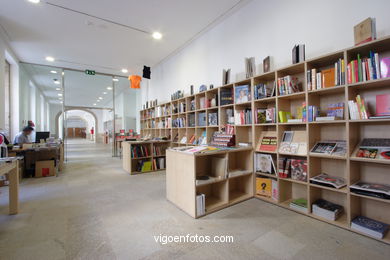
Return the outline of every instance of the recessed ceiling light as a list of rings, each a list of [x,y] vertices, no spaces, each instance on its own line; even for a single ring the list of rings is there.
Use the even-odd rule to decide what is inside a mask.
[[[64,101],[60,101],[61,105],[63,102]]]
[[[96,106],[98,104],[95,103],[92,105]]]
[[[56,60],[52,57],[50,56],[47,56],[46,59],[46,61],[53,62]]]
[[[56,88],[57,91],[60,91],[62,89],[60,88]]]
[[[36,4],[40,3],[40,0],[27,0],[30,2]]]
[[[124,73],[128,73],[128,70],[124,68],[124,69],[121,70],[123,74]]]
[[[100,102],[99,98],[97,101],[98,102]]]
[[[57,71],[53,70],[51,70],[50,73],[55,74],[57,74]]]
[[[112,87],[108,86],[107,89],[108,90],[112,90]]]
[[[103,92],[104,95],[108,93],[107,92]]]
[[[58,96],[62,96],[62,93],[58,93]]]
[[[104,99],[102,98],[104,97],[99,97],[100,100]]]
[[[158,40],[162,38],[162,34],[158,32],[153,32],[152,37],[157,40]]]
[[[114,78],[114,79],[112,80],[116,82],[120,80],[116,78]]]
[[[61,83],[57,80],[55,80],[54,83],[58,85]]]

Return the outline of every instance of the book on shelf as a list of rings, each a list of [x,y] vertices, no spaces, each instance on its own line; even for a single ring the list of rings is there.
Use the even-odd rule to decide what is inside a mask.
[[[198,126],[204,126],[208,125],[205,123],[207,122],[206,119],[207,121],[206,116],[206,112],[200,112],[202,113],[198,113]]]
[[[279,122],[282,123],[287,123],[289,119],[293,119],[292,118],[291,112],[284,111],[280,111],[278,112],[279,118]]]
[[[263,73],[266,73],[270,71],[271,65],[271,60],[270,56],[267,56],[267,57],[263,59]]]
[[[343,212],[344,211],[342,206],[328,201],[323,199],[318,199],[313,203],[312,208],[312,213],[317,216],[333,221],[337,220],[337,219]]]
[[[184,102],[180,102],[179,104],[179,108],[178,112],[181,113],[185,113],[186,111],[186,103]]]
[[[299,63],[305,61],[305,45],[303,44],[297,44],[299,45],[295,45],[292,50],[292,63],[294,64]]]
[[[275,94],[275,83],[263,84],[265,83],[261,83],[254,86],[254,100],[257,100],[274,96]]]
[[[237,125],[241,125],[252,124],[252,112],[251,108],[247,108],[240,110],[236,110],[234,114],[235,121],[234,124]]]
[[[259,142],[256,149],[258,151],[271,152],[275,152],[277,149],[277,136],[276,132],[272,131],[267,131],[262,133],[259,139]]]
[[[346,182],[344,178],[335,176],[331,176],[325,173],[323,173],[311,178],[310,179],[310,183],[311,183],[328,187],[339,189],[346,186]]]
[[[198,146],[199,145],[207,145],[207,138],[206,131],[203,131],[202,133],[196,142]]]
[[[257,108],[255,111],[255,115],[256,115],[255,119],[255,123],[257,124],[268,123],[275,123],[276,121],[276,117],[275,108],[273,107],[269,108],[265,108],[267,109],[261,108]]]
[[[367,196],[375,197],[385,199],[390,199],[390,185],[382,184],[371,183],[367,182],[359,181],[350,186],[350,190],[355,193]]]
[[[379,79],[381,78],[381,71],[379,58],[379,54],[372,51],[369,52],[369,57],[363,58],[357,53],[357,59],[351,61],[347,66],[347,76],[348,84],[354,84],[352,83],[362,82]]]
[[[137,158],[148,157],[151,155],[149,150],[148,145],[132,145],[131,153],[131,157],[133,158]]]
[[[376,19],[374,18],[369,17],[358,24],[354,26],[354,41],[355,45],[359,45],[376,39]]]
[[[139,172],[147,172],[152,170],[152,162],[149,160],[140,160],[142,161],[138,161],[137,170]]]
[[[242,85],[240,86],[236,86],[234,87],[235,95],[235,104],[238,104],[247,102],[251,101],[251,93],[250,86],[248,85]]]
[[[201,216],[205,214],[206,213],[205,210],[205,194],[197,194],[196,199],[196,204],[197,216]]]
[[[390,160],[390,139],[388,138],[364,138],[361,142],[358,150],[356,153],[356,157],[374,159],[379,159]]]
[[[190,144],[194,144],[195,138],[196,140],[196,135],[192,135],[189,139],[188,143]]]
[[[361,95],[357,95],[356,98],[356,102],[352,100],[349,100],[348,102],[350,119],[353,120],[360,120],[369,119],[370,115],[368,108],[365,103],[363,99],[359,96]]]
[[[273,179],[272,180],[272,189],[271,198],[275,201],[277,202],[279,199],[279,192],[278,181]]]
[[[181,144],[186,144],[187,142],[187,137],[185,136],[184,135],[180,141]]]
[[[274,161],[272,155],[268,154],[256,153],[254,154],[255,160],[254,159],[255,167],[255,171],[258,172],[272,174],[276,175],[276,169],[274,163]]]
[[[289,203],[289,207],[295,210],[302,212],[307,213],[307,199],[303,198],[297,198],[299,199],[294,199]]]
[[[195,114],[193,113],[189,113],[188,116],[188,127],[195,127]]]
[[[291,176],[291,159],[285,158],[279,158],[278,161],[278,177],[281,178],[290,178]]]
[[[315,68],[307,70],[306,78],[307,80],[307,87],[309,91],[343,85],[345,84],[345,70],[344,59],[339,59],[334,63],[334,67],[322,70],[318,70]]]
[[[218,132],[214,132],[213,137],[212,135],[211,145],[213,146],[217,146],[230,147],[235,146],[235,135],[233,134],[224,133]]]
[[[165,169],[165,158],[161,157],[159,158],[157,158],[153,159],[153,170],[158,170]]]
[[[380,72],[381,78],[386,78],[390,77],[390,57],[382,57],[380,61]]]
[[[208,115],[208,125],[211,126],[217,126],[218,124],[218,113],[216,112],[210,112]]]
[[[256,193],[257,195],[269,198],[271,198],[272,194],[272,179],[268,178],[258,177],[256,179]]]
[[[182,128],[186,127],[186,119],[183,117],[179,118],[177,118],[172,120],[172,123],[173,127],[178,128]]]
[[[231,108],[227,108],[226,110],[225,108],[224,116],[225,122],[228,124],[233,124],[235,123],[234,110]]]
[[[284,131],[282,139],[279,148],[279,153],[288,154],[306,155],[307,154],[306,131],[303,131],[299,130],[297,131]]]
[[[290,162],[291,168],[291,179],[299,181],[307,182],[307,160],[299,159],[291,159],[291,164]]]
[[[206,98],[204,97],[200,97],[199,100],[199,109],[205,109],[207,107],[206,104]]]
[[[226,69],[228,70],[223,69],[222,81],[222,85],[226,85],[230,83],[230,75],[231,69]]]
[[[389,227],[389,225],[385,223],[363,216],[357,216],[352,220],[351,225],[351,229],[353,229],[360,232],[376,238],[381,239],[385,236],[388,231]]]
[[[249,57],[251,58],[245,58],[245,66],[246,78],[250,78],[254,76],[255,76],[256,72],[255,58],[253,57]]]
[[[345,155],[346,153],[346,141],[341,140],[339,141],[320,141],[316,143],[313,147],[311,151],[313,153],[325,154],[330,155]]]
[[[233,88],[222,88],[220,91],[220,105],[222,106],[226,105],[233,104]]]
[[[193,100],[190,100],[190,106],[189,111],[195,111],[196,109],[196,104],[195,99],[191,99]]]
[[[297,77],[294,77],[289,75],[287,76],[278,78],[277,81],[277,85],[279,93],[280,96],[300,92],[302,91],[300,84],[300,83]]]
[[[178,142],[178,141],[179,136],[177,132],[176,135],[173,137],[172,142],[175,142],[173,143]]]
[[[378,117],[390,117],[390,94],[383,94],[381,95],[376,95],[376,112],[375,116]],[[370,119],[372,118],[371,116]]]

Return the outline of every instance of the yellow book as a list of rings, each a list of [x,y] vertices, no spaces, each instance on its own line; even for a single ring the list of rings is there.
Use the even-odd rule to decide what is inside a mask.
[[[258,195],[270,198],[272,194],[272,179],[266,178],[256,178],[256,192]]]

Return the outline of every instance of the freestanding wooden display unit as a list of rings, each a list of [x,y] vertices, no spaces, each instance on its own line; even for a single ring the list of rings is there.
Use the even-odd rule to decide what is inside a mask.
[[[131,174],[137,174],[142,172],[137,171],[137,165],[138,161],[151,161],[153,166],[153,161],[159,158],[165,158],[165,150],[169,145],[169,141],[124,141],[122,144],[122,156],[123,154],[122,162],[124,170]],[[133,157],[131,152],[134,146],[146,146],[148,150],[149,154],[147,156],[139,157]],[[162,148],[160,149],[162,154],[156,154],[154,149],[158,147]],[[158,171],[165,170],[165,166],[164,168],[158,169],[152,168],[151,172],[152,171]]]
[[[183,152],[172,150],[167,150],[167,168],[166,179],[167,199],[169,200],[191,216],[197,218],[204,215],[197,215],[196,202],[196,195],[200,193],[205,194],[205,207],[206,215],[221,209],[253,197],[254,193],[254,180],[252,156],[253,152],[251,148],[236,148],[238,149],[210,151],[203,153],[190,154]],[[211,165],[214,158],[226,161],[226,172],[216,169]],[[205,181],[197,181],[196,177],[202,175],[209,176],[210,179]]]
[[[390,201],[383,199],[356,194],[350,191],[349,186],[359,180],[390,185],[390,161],[383,159],[374,159],[362,158],[355,156],[360,142],[363,138],[390,138],[390,119],[377,119],[353,120],[349,118],[348,101],[354,100],[358,94],[369,104],[369,109],[375,111],[375,95],[390,93],[390,78],[384,78],[312,90],[307,89],[307,72],[314,68],[318,70],[330,68],[342,57],[347,65],[352,60],[356,59],[359,53],[362,57],[367,57],[370,51],[378,52],[380,57],[390,56],[390,37],[384,38],[315,58],[274,71],[262,74],[242,81],[212,89],[150,108],[141,111],[141,134],[155,136],[168,135],[173,138],[178,134],[178,141],[171,139],[171,146],[193,145],[186,143],[180,143],[181,137],[186,136],[188,141],[193,134],[198,136],[205,132],[209,142],[213,133],[222,129],[226,122],[225,113],[227,109],[239,110],[245,108],[249,108],[253,111],[257,108],[267,108],[274,107],[277,111],[289,111],[296,115],[296,108],[304,103],[308,106],[315,105],[326,111],[327,104],[343,102],[345,109],[345,115],[343,120],[287,123],[270,123],[238,125],[234,126],[237,142],[245,142],[252,143],[254,150],[262,133],[269,131],[275,132],[277,136],[278,146],[285,131],[291,131],[300,130],[306,132],[307,153],[303,155],[288,155],[277,152],[268,152],[278,159],[283,157],[306,159],[308,164],[308,179],[324,172],[344,178],[347,182],[347,187],[340,189],[335,189],[310,183],[309,181],[298,181],[291,179],[284,179],[264,173],[256,173],[257,176],[265,176],[273,178],[278,182],[279,196],[278,201],[256,196],[260,199],[290,209],[289,204],[291,200],[303,197],[308,200],[308,212],[302,214],[351,230],[351,222],[356,216],[361,215],[390,224]],[[199,100],[204,97],[209,98],[220,94],[222,89],[228,88],[233,89],[241,85],[250,85],[253,98],[253,86],[260,83],[273,84],[278,78],[290,75],[298,78],[302,85],[302,91],[297,93],[281,95],[277,92],[275,96],[238,104],[219,105],[205,108],[199,107]],[[311,204],[319,197],[344,206],[344,214],[335,221],[325,220],[311,213]],[[347,153],[343,156],[338,156],[315,154],[309,152],[317,141],[326,140],[345,140],[347,145]],[[191,114],[207,113],[218,112],[218,125],[200,126],[196,119],[195,126],[188,126],[188,120]],[[186,119],[186,125],[182,127],[172,127],[168,122],[178,118]],[[177,111],[172,109],[181,105],[186,103],[186,111]],[[390,231],[384,238],[379,240],[390,244]],[[165,112],[156,116],[157,107]],[[193,100],[196,108],[190,109]]]

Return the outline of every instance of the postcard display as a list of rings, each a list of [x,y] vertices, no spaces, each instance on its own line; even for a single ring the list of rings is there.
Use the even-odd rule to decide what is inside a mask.
[[[237,145],[241,144],[253,148],[254,178],[254,197],[278,205],[355,232],[360,233],[390,244],[390,232],[385,233],[383,238],[355,228],[358,223],[367,222],[366,218],[386,224],[390,224],[390,200],[385,196],[390,195],[390,160],[389,147],[376,146],[374,138],[390,139],[390,115],[385,107],[390,89],[390,77],[359,78],[358,70],[350,71],[351,65],[358,57],[363,60],[369,58],[372,52],[378,54],[379,60],[384,60],[390,56],[390,37],[388,37],[288,66],[284,68],[258,75],[236,83],[225,85],[150,108],[141,111],[141,135],[153,137],[165,136],[170,138],[171,147],[194,145],[200,137],[202,143],[210,144],[214,133],[224,131],[229,124],[228,129],[234,132]],[[313,86],[312,72],[322,72],[326,76],[330,68],[335,68],[336,72],[334,86],[324,85],[320,88]],[[278,79],[293,80],[294,88],[287,92],[280,91]],[[356,113],[349,105],[350,101],[360,104],[360,111],[369,110],[365,118],[362,112],[359,119],[355,119]],[[352,72],[357,73],[354,81],[348,80]],[[328,112],[337,105],[337,115]],[[172,124],[179,119],[185,123],[180,125]],[[188,126],[189,118],[194,118],[195,123]],[[315,117],[310,109],[316,108]],[[380,190],[370,191],[374,187]],[[323,180],[331,182],[323,184]]]

